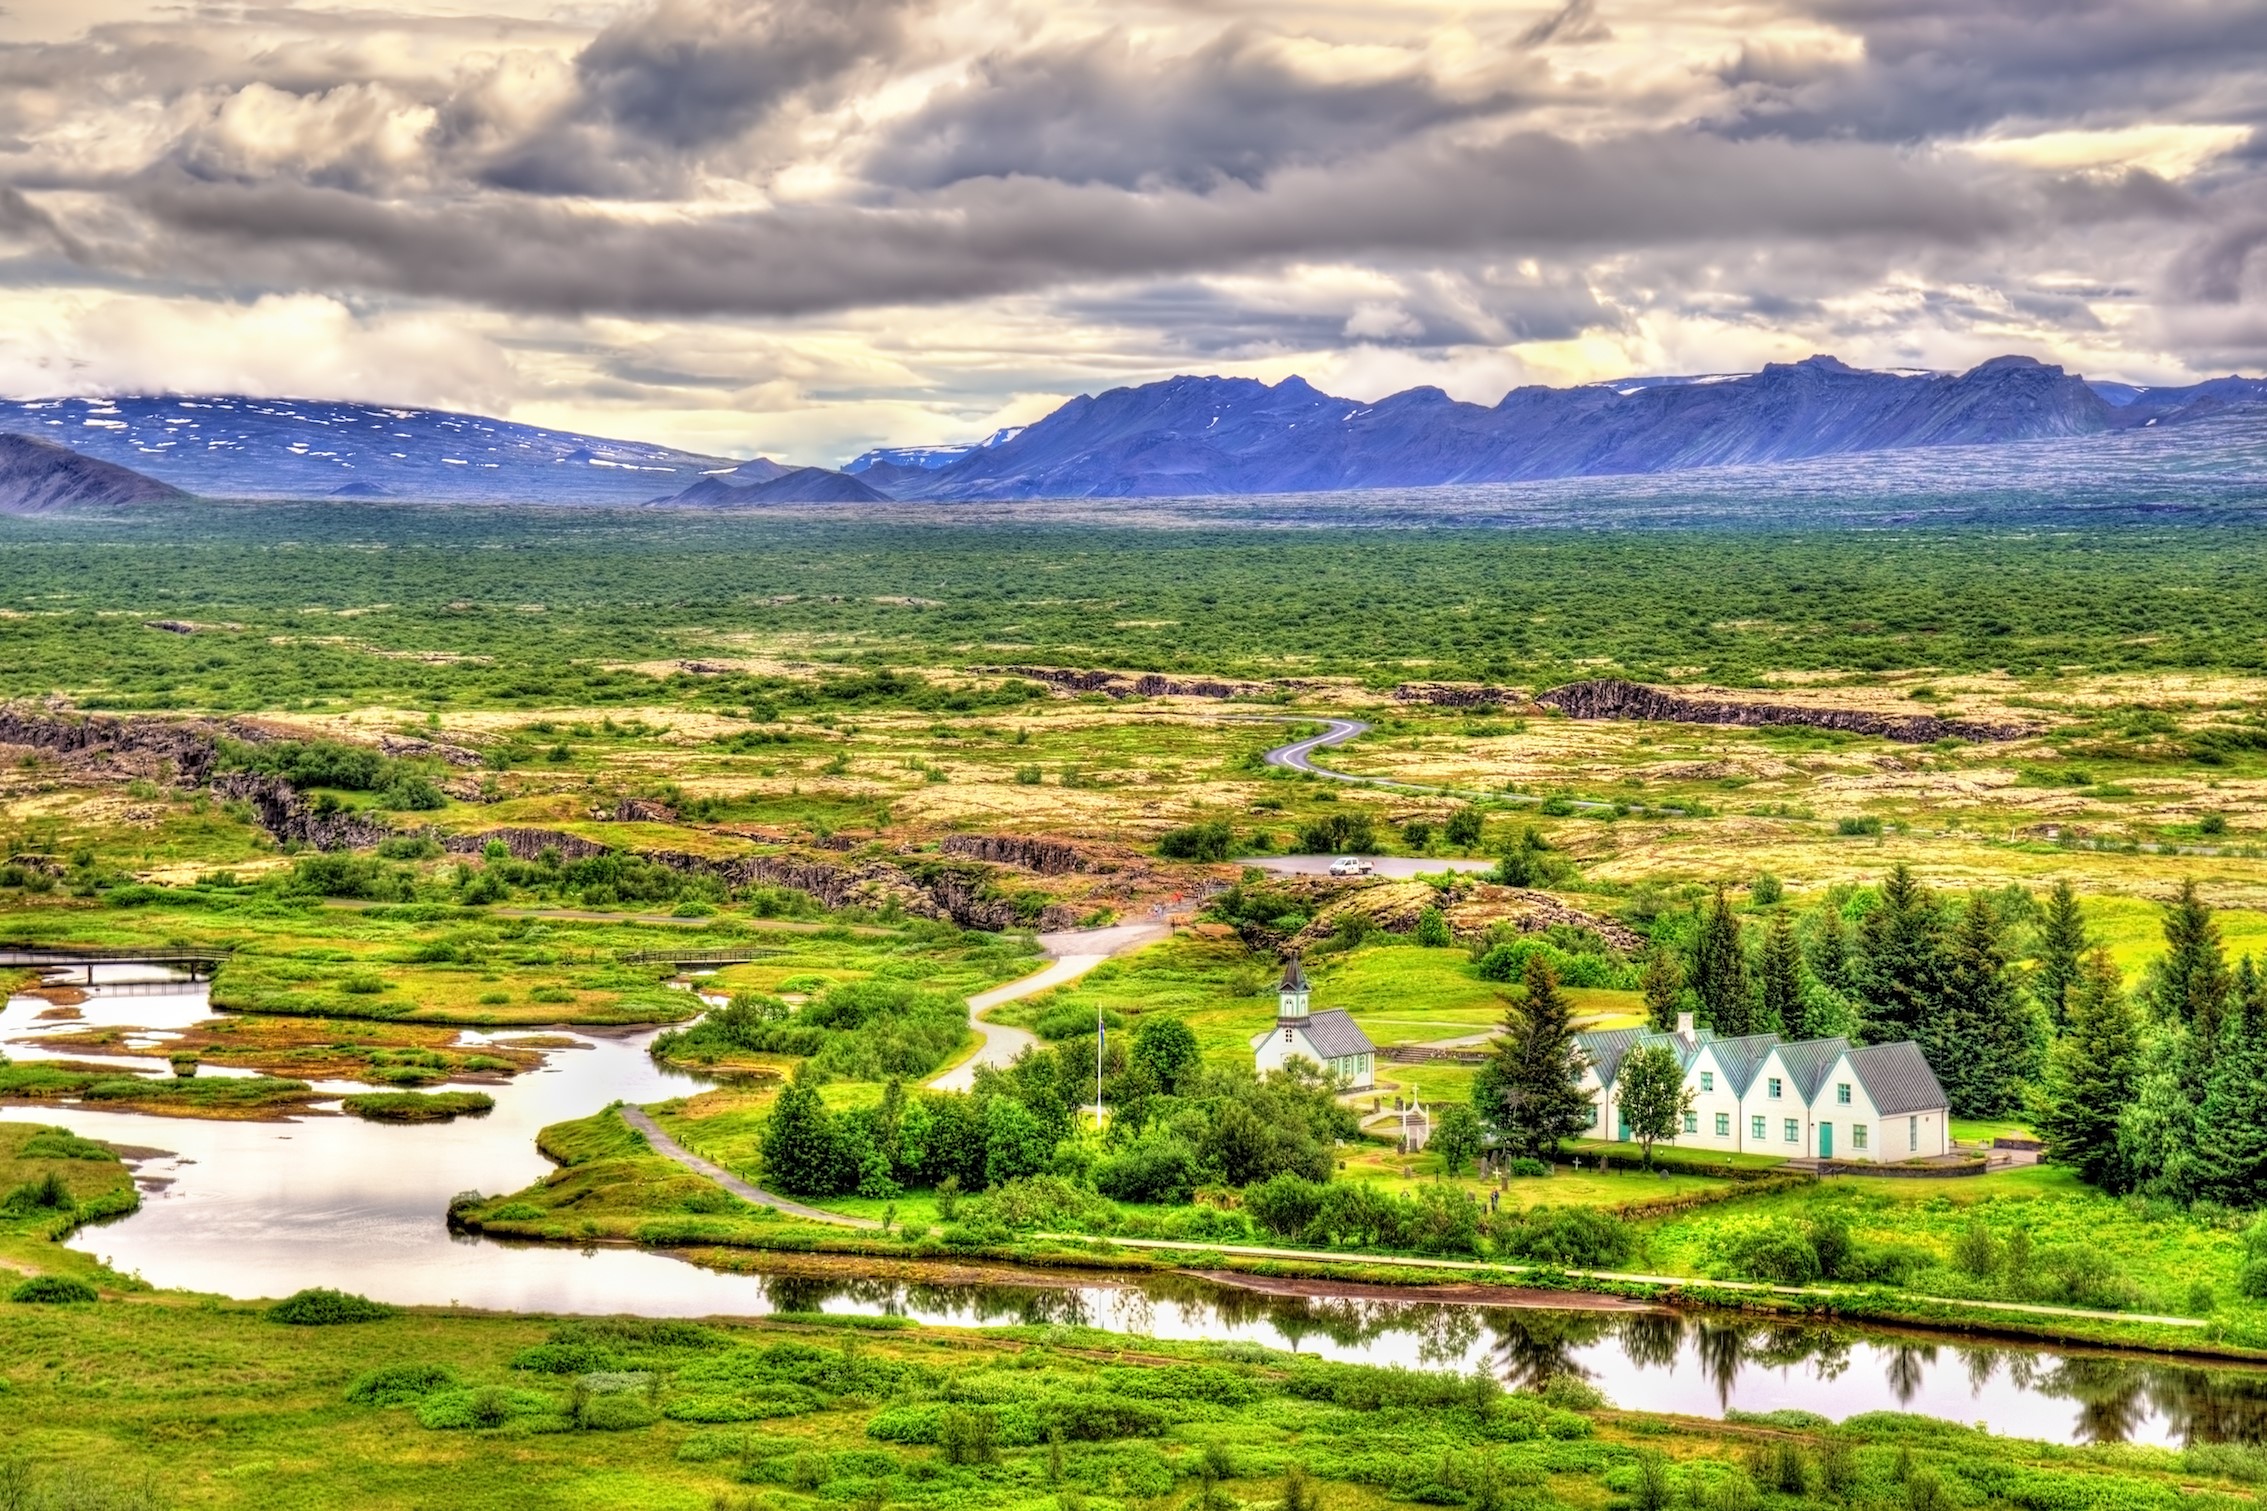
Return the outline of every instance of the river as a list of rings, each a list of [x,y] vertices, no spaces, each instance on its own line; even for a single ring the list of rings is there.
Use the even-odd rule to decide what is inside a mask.
[[[2180,1367],[2116,1355],[1973,1343],[1879,1329],[1764,1325],[1748,1319],[1653,1310],[1609,1312],[1444,1303],[1379,1295],[1269,1296],[1182,1275],[1034,1276],[1030,1284],[930,1285],[895,1280],[718,1273],[659,1252],[501,1243],[450,1233],[442,1217],[455,1192],[518,1190],[550,1170],[533,1145],[537,1130],[617,1101],[656,1102],[708,1084],[654,1066],[641,1033],[574,1036],[581,1047],[550,1052],[542,1069],[495,1088],[492,1115],[440,1125],[392,1125],[318,1114],[278,1123],[171,1119],[69,1106],[0,1106],[0,1118],[50,1123],[149,1154],[135,1162],[145,1201],[136,1215],[81,1231],[71,1243],[159,1286],[243,1298],[278,1297],[307,1286],[334,1286],[393,1302],[556,1313],[758,1315],[779,1309],[879,1313],[964,1325],[1061,1321],[1162,1338],[1244,1340],[1333,1358],[1492,1372],[1512,1383],[1532,1383],[1561,1369],[1589,1377],[1618,1406],[1706,1415],[1794,1408],[1838,1418],[1881,1408],[1917,1412],[2054,1442],[2267,1440],[2267,1370]],[[154,1039],[208,1016],[205,987],[132,967],[102,968],[75,1024],[36,1021],[49,1004],[20,996],[0,1008],[0,1040],[11,1057],[90,1057],[40,1048],[42,1033],[89,1023],[146,1029]]]

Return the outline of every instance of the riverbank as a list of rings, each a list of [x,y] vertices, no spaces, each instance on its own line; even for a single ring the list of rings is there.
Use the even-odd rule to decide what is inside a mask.
[[[341,1326],[284,1326],[262,1305],[158,1295],[62,1306],[0,1305],[0,1371],[9,1382],[10,1456],[37,1487],[71,1484],[104,1504],[282,1508],[650,1508],[654,1511],[895,1503],[1031,1508],[1277,1503],[1319,1493],[1335,1511],[1364,1511],[1392,1503],[1601,1505],[1654,1483],[1680,1503],[1754,1505],[1762,1495],[1904,1502],[1912,1485],[1973,1505],[2020,1484],[2025,1505],[2194,1506],[2196,1491],[2240,1494],[2259,1458],[2235,1448],[2055,1447],[1887,1410],[1839,1425],[1791,1410],[1731,1421],[1621,1409],[1567,1374],[1522,1375],[1515,1391],[1487,1379],[1343,1365],[1244,1344],[1140,1338],[1049,1322],[980,1332],[789,1312],[761,1320],[660,1323],[412,1310]]]
[[[1882,1287],[1807,1286],[1473,1258],[1366,1252],[1359,1256],[1287,1246],[950,1227],[887,1227],[779,1199],[753,1202],[717,1186],[702,1169],[670,1154],[612,1110],[544,1130],[540,1146],[559,1170],[525,1190],[453,1203],[449,1221],[460,1230],[503,1239],[583,1246],[603,1243],[669,1250],[714,1269],[740,1269],[735,1252],[826,1256],[845,1261],[944,1259],[1076,1272],[1221,1272],[1259,1277],[1393,1288],[1416,1298],[1431,1287],[1483,1286],[1615,1297],[1661,1306],[1706,1308],[1758,1316],[1924,1328],[1952,1336],[2076,1344],[2205,1359],[2263,1361],[2267,1352],[2201,1318],[1906,1293]]]

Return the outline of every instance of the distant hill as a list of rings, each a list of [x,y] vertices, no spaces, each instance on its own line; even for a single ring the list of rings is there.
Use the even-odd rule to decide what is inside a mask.
[[[889,503],[890,497],[846,473],[815,467],[790,469],[778,469],[777,475],[752,484],[736,485],[723,476],[708,477],[678,493],[653,500],[655,504],[729,508],[802,503]]]
[[[163,502],[188,498],[185,491],[125,467],[85,455],[38,437],[0,433],[0,514],[29,515],[77,509]]]
[[[470,500],[570,504],[634,504],[713,472],[735,469],[736,461],[439,410],[233,396],[126,396],[113,399],[0,400],[0,430],[43,436],[82,454],[127,467],[205,497],[256,499],[386,498],[419,501]],[[762,459],[741,467],[784,470]]]
[[[1821,355],[1752,374],[1627,380],[1619,384],[1517,388],[1492,407],[1454,401],[1437,388],[1415,388],[1372,404],[1332,397],[1296,377],[1271,386],[1249,379],[1185,377],[1075,399],[1019,433],[932,468],[869,462],[866,475],[902,499],[953,499],[1216,496],[1485,483],[1679,472],[1916,448],[1993,445],[2176,424],[2267,400],[2267,381],[2232,377],[2186,388],[2112,388],[2106,395],[2065,370],[2022,357],[2001,357],[1961,374],[1862,371]]]

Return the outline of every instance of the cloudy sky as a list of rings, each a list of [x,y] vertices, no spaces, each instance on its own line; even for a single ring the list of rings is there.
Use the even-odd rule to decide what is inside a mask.
[[[0,0],[0,392],[239,391],[445,405],[722,452],[833,463],[875,443],[951,441],[1038,416],[1068,395],[1187,371],[1290,375],[1363,399],[1424,382],[1488,403],[1519,382],[1738,369],[1826,350],[1858,365],[1959,367],[2009,350],[2144,383],[2267,367],[2267,80],[2267,5],[2255,0],[1007,0],[382,0],[283,7],[120,0]]]

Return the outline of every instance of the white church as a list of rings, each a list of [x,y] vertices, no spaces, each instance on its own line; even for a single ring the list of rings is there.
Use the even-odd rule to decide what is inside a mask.
[[[1251,1039],[1257,1073],[1263,1075],[1297,1058],[1316,1064],[1351,1091],[1374,1090],[1375,1045],[1344,1010],[1309,1011],[1309,984],[1296,953],[1286,963],[1280,985],[1278,1014],[1275,1026]]]

